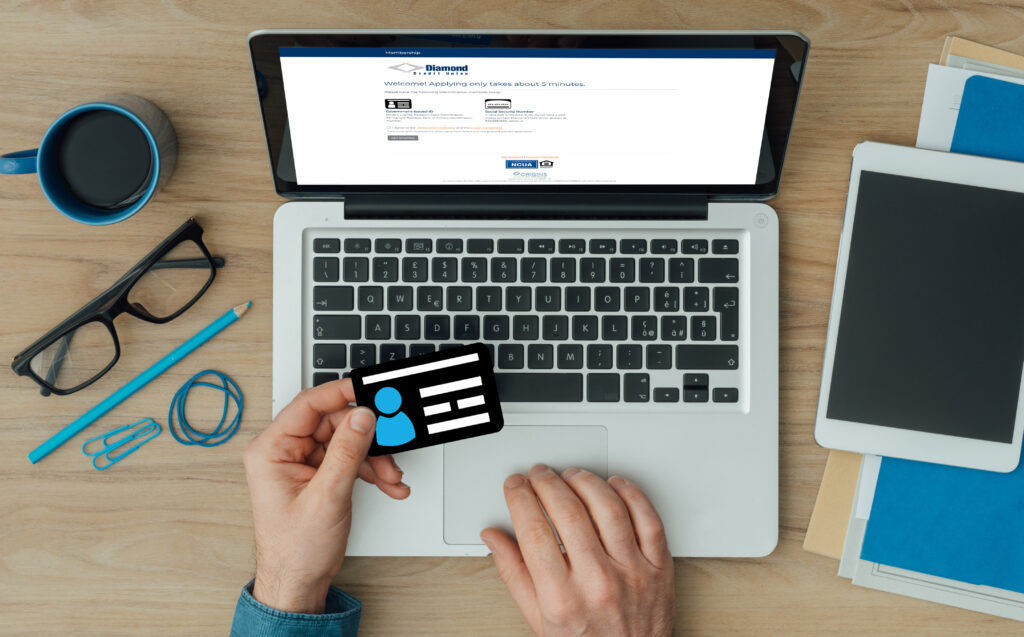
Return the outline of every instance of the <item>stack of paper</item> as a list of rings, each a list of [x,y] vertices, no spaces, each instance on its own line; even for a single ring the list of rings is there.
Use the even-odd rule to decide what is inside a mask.
[[[831,451],[803,548],[840,559],[839,574],[855,584],[1024,621],[1024,462],[1014,473],[1000,474],[924,463]],[[1024,161],[1024,57],[957,38],[947,38],[939,65],[930,65],[917,138],[918,147]]]

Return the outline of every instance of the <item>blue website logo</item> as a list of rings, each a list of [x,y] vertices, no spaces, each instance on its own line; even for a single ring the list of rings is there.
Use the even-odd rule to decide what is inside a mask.
[[[538,168],[538,160],[506,160],[505,165],[506,169],[534,168]]]

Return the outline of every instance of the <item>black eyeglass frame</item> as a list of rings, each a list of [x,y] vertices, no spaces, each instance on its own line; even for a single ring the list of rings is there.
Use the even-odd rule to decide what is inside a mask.
[[[28,376],[43,388],[42,394],[68,395],[89,386],[108,372],[119,360],[121,348],[113,322],[116,317],[125,312],[147,322],[161,324],[169,322],[188,310],[207,290],[214,280],[217,268],[224,265],[223,259],[212,256],[202,240],[203,229],[194,218],[190,218],[136,264],[114,284],[56,326],[14,357],[11,367],[20,376]],[[35,356],[72,332],[92,322],[102,323],[110,333],[115,347],[115,353],[108,365],[88,380],[72,388],[60,389],[38,375],[31,369],[31,362]],[[172,261],[159,265],[160,260],[176,247],[188,240],[194,241],[199,247],[209,267],[210,273],[209,278],[198,293],[180,309],[165,317],[154,316],[138,303],[133,304],[128,301],[128,295],[135,284],[148,270],[172,267],[203,267],[202,259]]]

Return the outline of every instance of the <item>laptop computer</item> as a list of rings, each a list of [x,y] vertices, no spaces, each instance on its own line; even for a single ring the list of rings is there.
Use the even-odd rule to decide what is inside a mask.
[[[538,462],[626,476],[646,490],[662,517],[675,556],[759,556],[772,552],[778,537],[778,221],[766,201],[777,192],[809,43],[795,32],[443,31],[373,31],[260,31],[249,40],[276,190],[290,201],[279,208],[274,219],[273,397],[275,414],[301,389],[344,376],[354,368],[472,342],[485,343],[493,361],[506,424],[500,433],[399,454],[412,497],[396,503],[364,484],[358,487],[348,553],[354,555],[485,555],[478,533],[488,525],[510,526],[501,488],[504,477]]]

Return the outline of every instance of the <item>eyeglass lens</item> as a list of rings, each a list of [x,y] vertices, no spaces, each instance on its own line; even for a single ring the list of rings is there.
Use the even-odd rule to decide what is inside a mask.
[[[198,296],[212,275],[212,266],[197,243],[191,240],[186,240],[176,246],[151,267],[132,287],[126,299],[130,304],[140,306],[154,318],[165,318],[176,313]]]
[[[103,322],[93,321],[80,326],[57,340],[30,360],[30,367],[37,376],[59,390],[68,390],[87,382],[101,373],[116,356],[116,347],[111,333]]]

